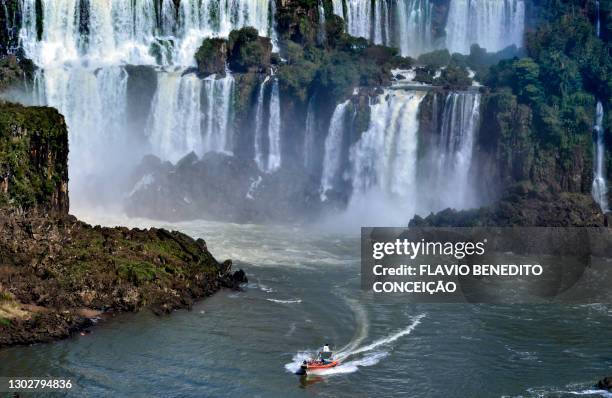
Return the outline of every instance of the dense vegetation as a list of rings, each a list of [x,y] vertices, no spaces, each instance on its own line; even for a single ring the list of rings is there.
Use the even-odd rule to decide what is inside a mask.
[[[3,102],[0,106],[0,204],[7,204],[24,209],[30,209],[34,207],[42,207],[46,210],[56,209],[62,211],[67,211],[68,205],[67,183],[68,179],[67,161],[68,151],[68,137],[64,119],[54,108],[32,108]]]

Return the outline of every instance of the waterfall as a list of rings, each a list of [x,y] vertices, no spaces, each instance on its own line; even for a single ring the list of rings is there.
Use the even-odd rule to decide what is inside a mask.
[[[321,201],[327,201],[327,192],[334,188],[334,183],[337,178],[342,165],[342,160],[343,140],[346,128],[346,121],[347,113],[350,103],[350,99],[336,106],[330,122],[328,134],[325,141],[323,164],[323,171],[321,181]]]
[[[216,80],[214,75],[210,76],[203,80],[204,88],[204,103],[203,111],[204,117],[203,126],[203,149],[204,153],[212,151],[219,152],[233,153],[233,132],[231,124],[231,104],[235,82],[233,77],[229,74],[224,78]]]
[[[72,170],[77,170],[84,175],[95,172],[100,166],[100,162],[110,158],[115,154],[112,148],[123,148],[125,142],[127,73],[121,66],[115,66],[94,71],[83,68],[76,68],[69,70],[61,68],[53,68],[38,72],[35,78],[34,91],[38,103],[42,105],[53,105],[65,116],[69,131],[70,144],[79,150],[71,151],[69,160]]]
[[[368,130],[363,133],[359,141],[351,148],[349,156],[352,170],[351,177],[354,195],[363,194],[370,190],[376,189],[386,195],[400,197],[408,201],[414,201],[417,190],[416,184],[418,116],[419,105],[425,96],[425,92],[396,90],[389,90],[377,98],[376,102],[371,105],[371,121]]]
[[[233,77],[229,75],[222,79],[215,79],[214,75],[202,80],[191,74],[182,76],[178,73],[158,73],[158,89],[153,99],[152,108],[147,127],[151,149],[153,153],[161,158],[175,162],[191,151],[200,156],[211,151],[232,151],[230,118],[230,108],[229,104],[234,83]]]
[[[325,11],[324,7],[323,0],[319,0],[318,3],[318,14],[319,22],[317,36],[317,40],[319,44],[321,44],[325,43],[326,39],[326,24]]]
[[[278,79],[275,79],[273,84],[272,93],[270,101],[270,118],[268,130],[269,144],[269,150],[267,171],[273,171],[277,169],[281,166],[281,148],[280,135],[281,125],[280,114],[281,112],[280,105],[279,84]]]
[[[419,167],[421,171],[419,178],[422,182],[424,196],[421,201],[425,205],[419,210],[424,213],[441,210],[445,208],[464,209],[477,205],[477,199],[471,190],[470,172],[472,164],[472,158],[475,135],[479,123],[480,94],[475,92],[454,92],[446,95],[442,112],[440,126],[435,126],[438,130],[437,138]],[[434,94],[434,102],[438,96]]]
[[[274,0],[163,0],[18,0],[22,16],[19,31],[19,45],[38,68],[32,93],[38,103],[56,107],[67,118],[70,146],[70,177],[71,183],[96,175],[109,174],[111,166],[123,169],[132,166],[149,150],[164,160],[176,161],[193,150],[199,155],[211,151],[233,152],[232,109],[234,79],[230,75],[222,79],[209,78],[201,80],[186,72],[195,65],[194,54],[205,37],[228,35],[231,30],[247,26],[255,26],[260,35],[275,37],[273,18]],[[134,125],[127,119],[128,87],[132,77],[125,65],[143,65],[155,68],[157,84],[148,115],[141,116],[146,122],[145,135],[128,127]],[[270,145],[267,168],[277,168],[280,163],[280,114],[279,105],[270,107]],[[136,69],[135,84],[139,84],[140,72]],[[272,97],[278,104],[278,94]]]
[[[23,47],[36,64],[47,66],[51,63],[61,63],[85,58],[91,62],[106,64],[106,63],[153,64],[157,63],[189,66],[194,65],[193,57],[203,38],[214,36],[226,37],[232,30],[247,26],[255,27],[262,36],[274,36],[271,20],[272,0],[181,0],[177,10],[173,1],[163,1],[158,12],[155,0],[126,1],[122,0],[41,0],[43,13],[42,18],[44,28],[42,40],[38,42],[37,33],[36,0],[21,0],[23,19],[20,36]],[[152,48],[161,53],[158,59],[149,53]],[[79,31],[85,25],[87,32]],[[83,15],[87,15],[86,20],[81,20]]]
[[[272,172],[279,168],[281,164],[281,152],[280,131],[281,127],[280,112],[279,84],[277,79],[274,79],[269,98],[267,116],[265,106],[266,88],[270,79],[271,78],[267,77],[262,83],[259,90],[256,107],[255,133],[254,142],[254,151],[255,155],[254,159],[259,169],[265,172]]]
[[[604,114],[602,102],[598,100],[596,110],[596,120],[594,128],[596,139],[595,145],[594,176],[592,188],[592,194],[595,201],[597,202],[604,213],[609,211],[607,195],[608,192],[604,167],[605,155],[605,146],[604,137],[603,118]]]
[[[200,115],[202,82],[193,75],[181,77],[179,73],[163,73],[158,75],[158,87],[152,103],[152,111],[150,115],[147,128],[152,152],[161,158],[176,162],[191,150],[202,147],[201,126],[201,119]]]
[[[375,2],[372,8],[370,1],[358,0],[346,0],[346,14],[341,0],[333,0],[333,7],[334,13],[344,18],[347,24],[347,30],[350,35],[366,38],[377,44],[383,44],[388,46],[397,47],[403,56],[415,56],[433,49],[433,41],[431,33],[431,23],[432,5],[429,0],[380,0]]]
[[[334,14],[339,16],[344,17],[344,11],[343,4],[343,0],[332,0],[332,2],[333,10]]]
[[[269,76],[267,76],[260,86],[260,87],[257,99],[254,142],[254,152],[255,156],[254,159],[259,169],[263,171],[265,168],[263,148],[264,116],[264,111],[265,91],[266,85],[269,80]]]
[[[370,1],[356,0],[346,0],[346,10],[347,14],[345,18],[348,26],[348,31],[351,35],[359,37],[370,38],[371,32],[372,16],[371,12],[372,10]]]
[[[608,200],[607,195],[608,191],[605,172],[604,170],[605,154],[605,147],[603,121],[604,114],[602,102],[598,100],[596,107],[596,119],[594,127],[595,136],[594,151],[595,155],[594,164],[594,176],[592,186],[592,195],[595,201],[597,202],[604,213],[609,212]],[[596,34],[598,38],[600,35],[600,1],[596,0]]]
[[[382,43],[390,44],[394,41],[398,42],[401,54],[405,56],[415,56],[433,50],[433,45],[431,21],[432,15],[432,6],[429,0],[405,0],[398,2],[397,21],[397,39],[390,38],[387,33],[387,40]]]
[[[452,0],[450,4],[446,28],[446,47],[452,52],[469,53],[471,44],[477,44],[490,52],[498,51],[510,45],[522,46],[525,17],[525,4],[523,0]]]
[[[309,169],[313,166],[314,162],[315,141],[317,134],[317,127],[315,109],[315,98],[314,94],[309,100],[307,108],[305,135],[304,138],[304,168]]]
[[[600,15],[600,1],[598,0],[596,0],[596,33],[597,37],[600,37],[601,26]]]

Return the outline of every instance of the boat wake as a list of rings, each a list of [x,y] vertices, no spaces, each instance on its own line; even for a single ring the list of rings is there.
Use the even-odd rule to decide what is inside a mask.
[[[367,345],[359,347],[350,342],[347,346],[349,350],[345,349],[341,350],[335,357],[342,362],[340,365],[330,369],[318,370],[316,375],[331,375],[352,373],[358,371],[360,367],[366,367],[375,365],[389,355],[389,351],[377,350],[391,344],[402,337],[410,334],[420,323],[425,314],[421,314],[412,318],[412,323],[405,328],[393,334]],[[293,356],[292,362],[286,364],[285,369],[290,372],[294,373],[299,370],[301,365],[305,361],[317,355],[316,350],[310,350],[308,351],[302,351]],[[359,340],[361,333],[358,333],[355,341]]]
[[[373,350],[381,346],[387,345],[399,339],[400,338],[409,334],[421,323],[421,319],[426,316],[425,314],[421,314],[414,317],[412,322],[409,326],[404,329],[397,332],[385,338],[376,341],[368,345],[361,347],[349,352],[345,353],[342,352],[338,354],[339,359],[341,359],[354,355]]]
[[[300,299],[290,299],[286,300],[276,299],[266,298],[266,300],[272,302],[282,304],[291,304],[300,303],[303,301]]]
[[[363,305],[356,300],[343,297],[343,298],[348,304],[355,316],[355,321],[357,326],[355,335],[349,343],[336,351],[336,356],[340,357],[343,353],[352,352],[367,338],[369,331],[369,324],[366,310]]]
[[[599,390],[589,389],[591,390],[577,391],[570,391],[569,393],[573,395],[580,395],[595,396],[599,397],[612,398],[612,393],[608,391],[604,390]]]
[[[612,392],[605,390],[598,389],[594,387],[587,386],[583,384],[579,385],[568,385],[561,389],[542,387],[544,388],[531,388],[527,390],[530,396],[547,398],[548,397],[558,397],[579,396],[596,398],[594,397],[612,398]]]

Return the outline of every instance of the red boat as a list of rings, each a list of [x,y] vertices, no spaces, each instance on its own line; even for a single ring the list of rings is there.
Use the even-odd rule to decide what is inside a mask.
[[[321,351],[316,359],[306,360],[303,362],[296,374],[300,375],[304,375],[309,372],[327,369],[335,367],[339,365],[340,361],[332,359],[332,351]]]
[[[301,367],[305,370],[318,370],[332,368],[340,364],[340,362],[336,360],[329,362],[318,361],[314,360],[315,361],[307,361],[307,363],[302,365]]]

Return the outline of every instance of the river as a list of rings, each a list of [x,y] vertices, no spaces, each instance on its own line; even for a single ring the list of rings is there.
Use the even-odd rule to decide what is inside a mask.
[[[119,315],[99,323],[90,334],[50,344],[11,348],[0,351],[0,373],[4,376],[53,376],[72,379],[76,386],[69,395],[80,396],[273,397],[368,397],[529,397],[612,396],[591,386],[600,378],[612,373],[612,307],[601,305],[577,306],[507,306],[451,304],[407,304],[396,298],[380,299],[360,290],[358,235],[326,232],[311,228],[228,224],[203,221],[168,224],[146,220],[80,215],[86,221],[108,225],[163,226],[180,230],[194,237],[203,237],[217,259],[233,258],[236,269],[244,268],[250,281],[243,292],[224,291],[195,305],[190,311],[183,310],[159,318],[148,312]],[[342,365],[322,375],[303,378],[292,374],[302,360],[326,342],[343,358]]]

